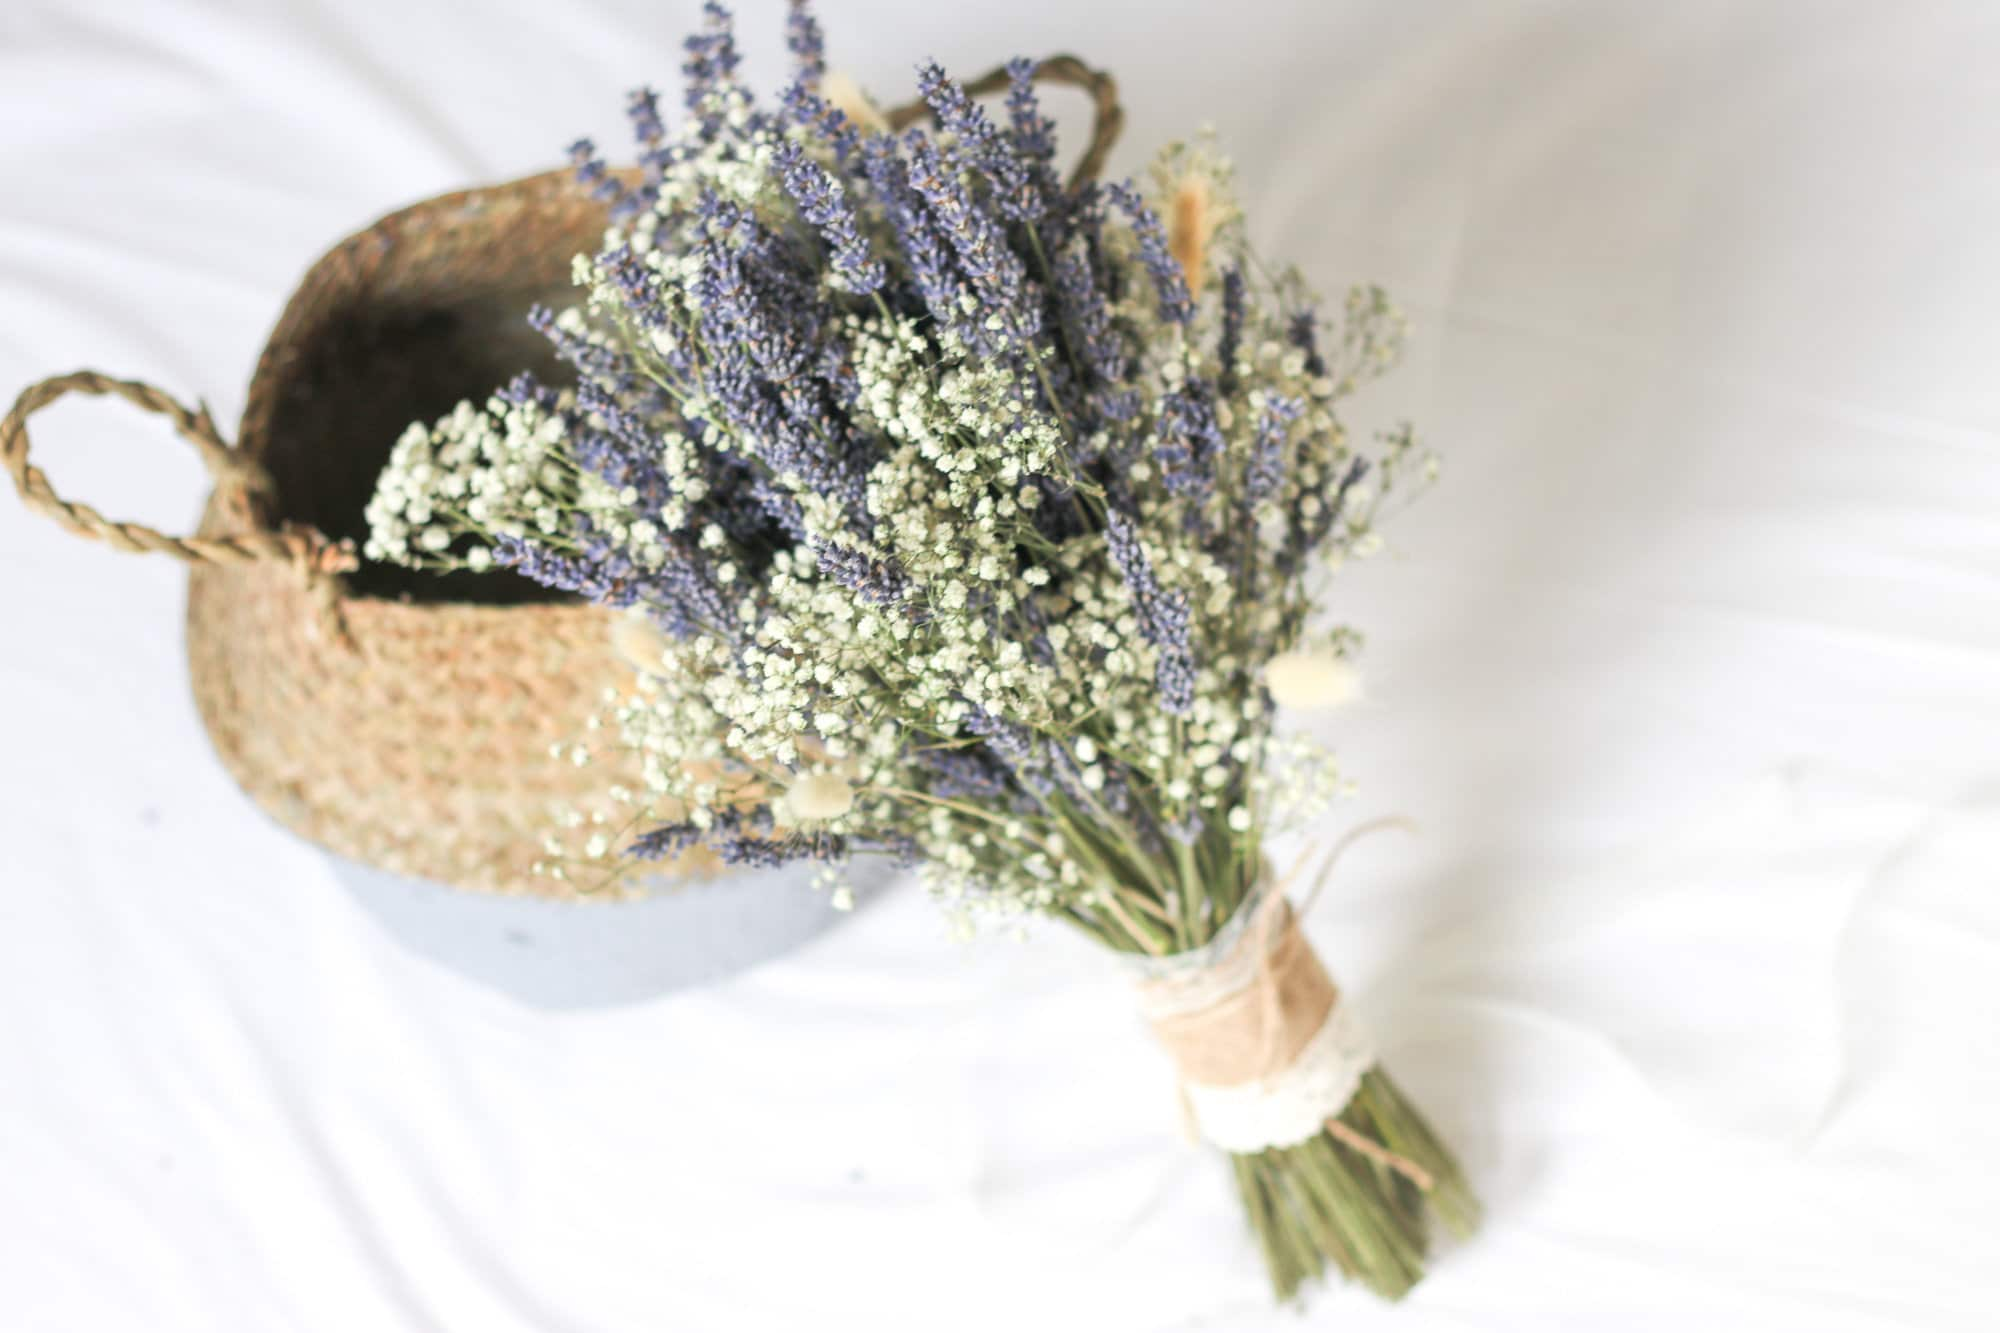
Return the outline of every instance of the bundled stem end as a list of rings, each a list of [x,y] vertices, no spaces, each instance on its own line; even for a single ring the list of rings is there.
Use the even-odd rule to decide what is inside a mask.
[[[1454,1158],[1380,1066],[1370,1069],[1336,1122],[1343,1132],[1324,1131],[1299,1145],[1231,1156],[1237,1182],[1276,1294],[1282,1300],[1294,1299],[1306,1279],[1324,1277],[1329,1267],[1389,1300],[1400,1300],[1422,1278],[1429,1245],[1428,1221],[1431,1213],[1456,1237],[1465,1238],[1477,1227],[1480,1209]]]

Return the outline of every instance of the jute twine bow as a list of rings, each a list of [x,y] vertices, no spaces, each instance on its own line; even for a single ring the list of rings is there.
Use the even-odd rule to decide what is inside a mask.
[[[137,380],[121,380],[88,369],[40,380],[24,389],[0,424],[0,459],[25,504],[78,534],[128,552],[165,554],[189,564],[244,565],[267,561],[290,565],[307,582],[320,623],[311,628],[351,649],[353,644],[341,612],[339,575],[359,566],[351,543],[333,541],[311,527],[289,523],[273,525],[264,519],[275,494],[270,477],[256,460],[225,442],[205,404],[191,409],[155,386]],[[119,397],[144,410],[166,416],[180,435],[194,445],[213,479],[218,497],[241,522],[240,530],[216,535],[172,536],[140,523],[110,519],[88,504],[63,498],[31,459],[27,418],[70,393]]]
[[[1294,909],[1286,895],[1317,850],[1308,846],[1285,877],[1261,892],[1249,907],[1252,914],[1240,939],[1216,958],[1188,976],[1150,981],[1141,986],[1142,1000],[1153,1012],[1150,1025],[1173,1059],[1180,1078],[1183,1109],[1191,1118],[1187,1084],[1221,1087],[1265,1084],[1290,1069],[1332,1016],[1340,994],[1299,926],[1344,852],[1362,837],[1394,827],[1411,828],[1409,820],[1388,817],[1357,826],[1332,845],[1305,899]],[[1435,1185],[1427,1170],[1344,1124],[1336,1112],[1323,1123],[1327,1132],[1347,1146],[1405,1177],[1426,1193]]]

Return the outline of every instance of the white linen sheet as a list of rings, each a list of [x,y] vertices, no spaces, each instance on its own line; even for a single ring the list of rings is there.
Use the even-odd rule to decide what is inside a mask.
[[[1235,152],[1256,239],[1328,289],[1380,280],[1415,320],[1406,367],[1355,405],[1357,429],[1409,415],[1448,460],[1442,485],[1393,527],[1389,552],[1340,576],[1332,608],[1367,631],[1370,702],[1323,724],[1362,789],[1323,829],[1402,812],[1421,830],[1358,847],[1309,924],[1399,1077],[1460,1149],[1491,1216],[1400,1309],[1338,1289],[1312,1296],[1305,1325],[1362,1329],[1959,1329],[2000,1319],[2000,49],[2000,8],[1988,3],[1208,3],[967,5],[825,0],[835,63],[892,95],[926,54],[969,74],[1012,54],[1073,50],[1118,72],[1130,121],[1116,167],[1210,120]],[[1222,1161],[1179,1141],[1170,1078],[1114,968],[1056,928],[959,946],[908,884],[795,954],[707,990],[602,1013],[528,1011],[392,947],[305,846],[258,816],[209,755],[184,684],[179,570],[85,545],[0,498],[0,1322],[18,1330],[1060,1330],[1281,1329]],[[8,0],[0,32],[0,390],[82,364],[152,379],[237,419],[250,366],[295,277],[335,238],[412,198],[547,167],[579,132],[618,143],[626,87],[673,89],[692,3]],[[56,484],[112,513],[183,524],[204,488],[193,454],[154,424],[97,405],[50,412],[37,445]],[[751,76],[774,89],[782,50],[777,5],[742,4]]]

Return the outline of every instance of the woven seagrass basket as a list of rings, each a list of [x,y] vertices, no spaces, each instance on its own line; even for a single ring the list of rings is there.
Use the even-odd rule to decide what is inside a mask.
[[[439,197],[396,212],[342,242],[311,268],[282,314],[254,373],[237,442],[226,444],[205,408],[190,409],[155,387],[83,370],[30,386],[0,425],[0,455],[26,502],[81,534],[129,551],[166,553],[190,565],[187,649],[197,707],[223,764],[247,793],[279,822],[329,849],[385,870],[470,888],[569,895],[576,891],[532,871],[556,808],[588,805],[615,776],[553,756],[552,745],[581,738],[607,687],[629,686],[632,671],[612,650],[604,611],[557,600],[509,572],[435,578],[358,561],[364,506],[393,441],[409,421],[437,417],[467,397],[479,401],[523,367],[557,373],[523,315],[534,301],[566,301],[571,257],[598,245],[604,213],[560,172]],[[215,486],[195,537],[177,539],[61,498],[29,458],[28,417],[68,393],[110,394],[167,417],[206,462]]]
[[[636,776],[573,764],[551,749],[582,738],[608,689],[629,687],[633,671],[614,651],[606,612],[552,596],[510,572],[422,574],[359,560],[365,505],[395,439],[410,421],[435,419],[465,399],[480,401],[524,368],[556,382],[563,374],[524,317],[531,304],[567,304],[572,256],[597,248],[607,218],[565,172],[433,198],[390,215],[343,241],[310,269],[279,319],[254,373],[237,442],[225,442],[205,407],[189,408],[155,386],[83,370],[30,385],[0,424],[0,457],[26,503],[80,534],[128,551],[165,553],[190,565],[187,640],[194,697],[219,757],[246,792],[280,823],[331,850],[379,869],[467,888],[568,897],[611,879],[626,888],[644,879],[600,873],[576,887],[535,872],[555,812],[595,807],[608,787]],[[215,484],[196,535],[180,539],[60,497],[29,457],[28,418],[69,393],[112,395],[165,417],[199,452]],[[1069,55],[1039,61],[1034,79],[1081,89],[1092,101],[1092,132],[1072,178],[1097,176],[1123,124],[1113,79]],[[879,114],[881,128],[901,129],[931,115],[920,100]],[[973,97],[1004,90],[1009,75],[999,68],[965,85]],[[670,867],[681,874],[714,868],[706,852]]]

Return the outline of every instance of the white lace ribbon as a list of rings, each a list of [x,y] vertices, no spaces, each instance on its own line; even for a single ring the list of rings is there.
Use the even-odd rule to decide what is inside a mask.
[[[1183,1081],[1182,1090],[1200,1136],[1220,1148],[1235,1153],[1255,1153],[1271,1147],[1285,1147],[1309,1140],[1344,1110],[1376,1056],[1370,1036],[1345,1005],[1336,1000],[1319,1029],[1286,1069],[1251,1083],[1222,1087]]]
[[[1343,1111],[1377,1056],[1369,1034],[1337,994],[1324,1019],[1287,1065],[1248,1082],[1218,1086],[1182,1079],[1183,1101],[1200,1136],[1220,1148],[1238,1154],[1306,1142]],[[1142,1006],[1149,1021],[1205,1010],[1262,983],[1262,971],[1268,964],[1259,940],[1245,938],[1264,929],[1266,913],[1282,912],[1283,885],[1274,885],[1268,871],[1257,888],[1204,948],[1135,963],[1143,984]]]

